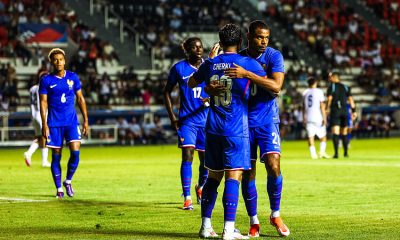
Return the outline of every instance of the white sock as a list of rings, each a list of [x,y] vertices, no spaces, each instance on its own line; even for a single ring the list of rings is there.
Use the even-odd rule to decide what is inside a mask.
[[[212,224],[211,226],[211,218],[203,217],[202,218],[202,227],[205,228],[211,228]]]
[[[259,220],[257,215],[253,215],[255,216],[250,216],[250,225],[257,224],[259,224]]]
[[[277,211],[271,211],[271,217],[276,218],[276,217],[280,217],[280,211],[279,210]]]
[[[185,197],[185,201],[188,200],[192,200],[191,196],[190,195]]]
[[[235,222],[229,221],[225,221],[224,224],[224,228],[225,232],[232,233],[234,232],[235,226]]]
[[[59,192],[63,192],[63,188],[57,188],[58,193]]]
[[[65,180],[64,182],[67,184],[71,184],[71,180]]]
[[[315,156],[317,154],[316,151],[315,146],[310,146],[309,148],[311,156]]]
[[[33,155],[33,153],[37,150],[39,146],[36,139],[35,139],[30,146],[27,152],[27,154],[31,155],[29,156]]]
[[[320,142],[320,152],[321,154],[325,153],[326,149],[326,142]]]
[[[43,148],[41,149],[42,153],[42,163],[47,163],[48,161],[48,148],[46,147],[47,148]]]

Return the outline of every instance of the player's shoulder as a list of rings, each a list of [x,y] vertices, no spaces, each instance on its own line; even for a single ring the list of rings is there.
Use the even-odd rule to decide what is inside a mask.
[[[181,60],[180,60],[172,65],[171,69],[176,68],[178,68],[183,67],[187,65],[187,60],[183,59]]]
[[[304,90],[302,94],[302,96],[304,96],[310,92],[310,88],[308,88]]]
[[[36,85],[31,86],[29,90],[31,92],[35,92],[39,89],[39,85],[38,84],[34,84]]]
[[[267,47],[264,53],[265,53],[265,55],[272,57],[270,58],[275,57],[282,57],[282,53],[280,52],[281,51],[271,47]]]
[[[74,72],[68,70],[64,70],[66,71],[65,77],[68,78],[79,79],[79,76]]]

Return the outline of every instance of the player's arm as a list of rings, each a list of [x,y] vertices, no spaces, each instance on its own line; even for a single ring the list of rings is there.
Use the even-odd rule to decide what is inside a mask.
[[[306,126],[307,122],[306,106],[304,99],[303,100],[302,107],[303,121],[303,125]]]
[[[40,101],[40,114],[42,122],[42,135],[45,139],[46,138],[49,136],[49,130],[47,122],[47,118],[48,104],[48,99],[47,94],[41,94],[39,95]]]
[[[225,70],[225,75],[229,76],[231,78],[245,78],[249,79],[258,86],[259,86],[267,90],[276,95],[280,93],[284,80],[284,73],[282,72],[276,72],[272,73],[271,79],[266,76],[260,76],[250,71],[248,71],[242,67],[234,63],[234,67]]]
[[[83,122],[82,127],[83,127],[82,132],[83,135],[87,136],[87,135],[89,131],[88,117],[86,103],[81,90],[77,90],[79,91],[76,91],[77,102],[80,110],[82,114],[83,118]]]
[[[175,115],[173,110],[173,106],[172,102],[171,93],[173,89],[175,86],[167,83],[164,88],[163,92],[164,96],[164,103],[170,119],[172,128],[176,129],[177,131],[179,127],[178,120]]]
[[[321,113],[323,118],[323,125],[327,125],[327,119],[326,106],[325,101],[321,101],[320,104]]]
[[[354,121],[357,117],[357,112],[355,103],[353,98],[351,97],[353,96],[349,96],[348,99],[348,101],[350,105],[352,113],[352,118]]]

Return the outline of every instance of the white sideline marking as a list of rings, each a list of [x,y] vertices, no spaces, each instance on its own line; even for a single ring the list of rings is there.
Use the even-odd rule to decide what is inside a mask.
[[[2,203],[19,202],[47,202],[50,200],[41,200],[31,199],[17,198],[1,197],[0,196],[0,204]],[[6,202],[2,202],[1,200],[5,201]]]
[[[400,167],[400,163],[378,163],[358,162],[340,162],[340,160],[336,160],[327,162],[320,162],[323,161],[328,161],[326,160],[320,160],[322,161],[315,160],[312,160],[308,161],[288,161],[284,162],[284,164],[293,165],[310,165],[329,166],[352,166],[371,167]]]

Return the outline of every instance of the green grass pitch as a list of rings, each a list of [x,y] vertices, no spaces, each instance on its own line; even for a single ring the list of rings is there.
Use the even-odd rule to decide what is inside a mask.
[[[56,200],[50,170],[40,167],[40,151],[35,152],[32,168],[25,167],[22,155],[25,149],[0,149],[0,239],[197,239],[200,222],[200,205],[195,205],[194,211],[181,211],[183,201],[181,194],[179,172],[181,153],[175,146],[113,147],[95,147],[83,146],[81,153],[81,162],[74,179],[75,197]],[[400,239],[400,139],[353,140],[351,144],[350,158],[335,160],[310,160],[306,142],[283,142],[281,166],[284,177],[281,211],[284,220],[292,232],[288,239]],[[278,238],[277,232],[268,224],[269,207],[266,189],[266,174],[263,166],[258,164],[257,184],[259,197],[258,212],[261,222],[261,239]],[[219,234],[222,230],[223,216],[221,196],[223,192],[222,184],[213,216],[213,227]],[[239,204],[236,227],[245,233],[248,229],[248,219],[242,197]],[[62,162],[64,175],[69,154],[66,148]],[[196,155],[194,163],[194,179],[197,179],[198,159]],[[332,153],[332,146],[328,143],[328,153]]]

